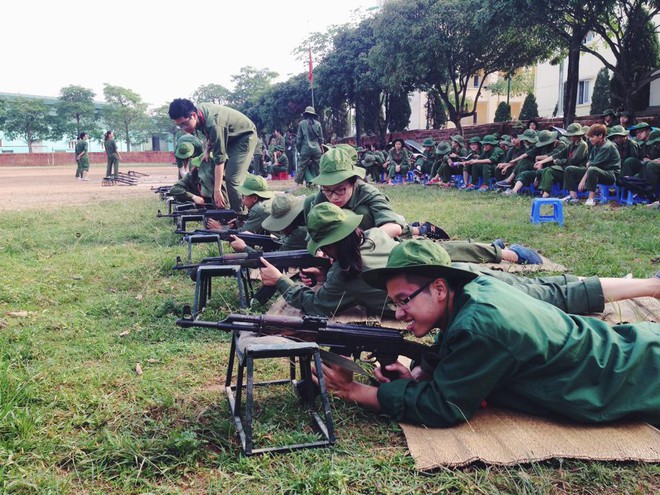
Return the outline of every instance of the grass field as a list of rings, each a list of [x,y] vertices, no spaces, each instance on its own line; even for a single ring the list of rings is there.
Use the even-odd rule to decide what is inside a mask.
[[[167,220],[155,218],[156,209],[164,207],[155,194],[145,198],[103,203],[88,207],[50,208],[46,211],[2,212],[0,218],[0,494],[138,494],[149,493],[250,494],[343,493],[347,494],[492,493],[651,494],[660,492],[660,466],[559,460],[507,468],[480,467],[417,473],[397,423],[333,399],[332,403],[338,442],[334,448],[300,451],[283,455],[242,458],[221,385],[229,348],[229,336],[206,330],[183,330],[174,325],[183,303],[193,301],[193,283],[183,274],[171,271],[176,255],[186,255]],[[659,211],[640,207],[567,207],[565,229],[553,224],[534,226],[529,223],[530,198],[505,198],[487,194],[432,190],[410,185],[386,189],[395,208],[410,221],[431,220],[456,237],[490,241],[498,237],[532,246],[578,275],[651,277],[660,267]],[[266,397],[263,415],[288,419],[287,427],[299,428],[293,394]],[[218,317],[236,307],[236,289],[227,281],[220,281],[214,295],[212,310]],[[259,427],[259,440],[281,439],[282,428],[265,423]]]

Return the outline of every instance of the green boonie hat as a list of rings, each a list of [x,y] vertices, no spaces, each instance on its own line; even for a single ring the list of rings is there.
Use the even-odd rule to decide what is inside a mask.
[[[583,136],[585,133],[580,123],[573,123],[568,126],[564,135],[565,136],[569,137],[574,136]]]
[[[631,131],[637,131],[651,128],[651,125],[647,122],[640,122],[640,123],[630,128]]]
[[[355,176],[363,179],[366,172],[363,168],[354,166],[355,161],[344,151],[338,148],[334,148],[329,150],[321,156],[319,167],[319,175],[310,182],[322,186],[330,186],[338,184],[350,178]]]
[[[494,146],[498,145],[499,144],[498,139],[495,135],[486,135],[481,142],[482,145],[488,144]]]
[[[611,127],[608,131],[608,133],[607,137],[609,138],[617,136],[628,136],[628,132],[623,126],[619,125],[616,125]]]
[[[555,131],[544,130],[538,133],[538,140],[535,145],[538,148],[548,145],[552,144],[557,138],[559,132]]]
[[[280,151],[284,151],[284,146],[280,145],[276,145],[274,148],[275,150]]]
[[[366,168],[373,166],[373,165],[376,161],[376,157],[375,156],[371,154],[367,154],[363,159],[361,162],[362,166]]]
[[[607,109],[603,112],[603,116],[606,116],[611,115],[615,117],[616,117],[616,114],[613,109]]]
[[[463,146],[465,145],[465,141],[462,135],[458,134],[451,136],[451,140],[457,142],[462,146]]]
[[[583,133],[586,134],[587,134],[590,128],[591,127],[587,125],[583,125],[582,128]]]
[[[567,135],[563,135],[558,138],[559,140],[560,141],[566,145],[570,145],[571,143],[570,137],[565,136]]]
[[[501,144],[511,147],[513,146],[513,144],[511,140],[511,136],[507,135],[504,135],[500,140],[500,144]]]
[[[359,153],[367,151],[364,147],[360,146],[359,146],[356,151]]]
[[[660,142],[660,129],[653,129],[651,132],[647,141],[647,145],[655,144],[656,143]]]
[[[263,228],[272,232],[278,232],[287,228],[304,209],[304,197],[290,194],[282,194],[274,197],[271,203],[271,213],[262,223]]]
[[[255,194],[260,197],[267,199],[272,198],[276,194],[268,189],[268,184],[265,178],[257,175],[249,174],[241,186],[236,187],[236,191],[242,195],[247,196]]]
[[[526,129],[522,135],[519,135],[519,139],[522,141],[526,141],[535,144],[538,140],[538,139],[536,131],[532,129]]]
[[[451,145],[447,142],[443,142],[445,141],[439,143],[435,150],[436,154],[441,155],[445,155],[451,152]]]
[[[473,143],[481,144],[481,138],[478,136],[477,136],[470,138],[468,141],[469,144],[475,144]]]
[[[511,128],[516,129],[524,129],[525,127],[524,123],[521,121],[515,121],[511,124]]]
[[[427,138],[423,141],[422,146],[427,147],[432,147],[436,145],[436,143],[431,138]]]
[[[313,255],[322,247],[339,241],[343,239],[353,232],[361,223],[363,215],[358,215],[349,210],[345,210],[329,202],[323,202],[313,207],[307,217],[307,226],[309,237],[307,248],[309,252]]]
[[[194,153],[194,147],[192,143],[188,142],[182,142],[177,144],[177,147],[174,153],[176,158],[181,159],[186,159],[191,157]]]
[[[358,153],[356,149],[352,146],[348,144],[345,144],[341,143],[343,144],[338,144],[337,143],[336,148],[341,150],[345,152],[352,159],[354,164],[357,164],[358,160]]]
[[[387,281],[397,275],[402,274],[419,275],[434,278],[447,278],[460,283],[466,283],[476,278],[479,274],[451,267],[451,257],[440,244],[428,239],[403,241],[393,248],[390,253],[385,267],[364,271],[361,278],[368,284],[376,288],[385,289]]]
[[[304,111],[302,115],[304,116],[306,115],[310,115],[317,116],[317,115],[313,106],[307,106]]]

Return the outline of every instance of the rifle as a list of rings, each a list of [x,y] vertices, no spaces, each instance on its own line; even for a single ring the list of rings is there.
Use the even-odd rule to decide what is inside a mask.
[[[267,252],[278,251],[281,247],[281,243],[276,239],[269,235],[263,235],[244,232],[234,229],[213,230],[200,229],[190,232],[176,230],[175,233],[187,235],[188,234],[202,234],[219,235],[221,240],[232,242],[231,236],[234,236],[244,241],[249,246],[254,248],[259,246],[261,251]]]
[[[231,253],[223,256],[204,258],[201,263],[186,265],[181,262],[181,258],[177,255],[175,270],[188,270],[192,280],[197,281],[197,268],[203,265],[234,265],[244,268],[261,268],[263,265],[260,258],[262,257],[280,270],[295,268],[301,269],[315,267],[327,270],[331,266],[329,258],[313,256],[306,250],[292,250],[290,251],[283,251],[267,252],[259,251],[243,253]],[[262,286],[254,295],[254,299],[263,304],[269,300],[276,292],[276,286]]]
[[[251,332],[261,335],[280,335],[286,337],[292,337],[299,341],[315,342],[320,346],[329,347],[343,355],[352,356],[355,361],[359,361],[363,352],[368,353],[380,363],[383,374],[387,376],[388,372],[384,367],[397,361],[399,355],[405,356],[417,362],[432,358],[433,351],[430,346],[405,339],[400,331],[390,328],[351,324],[329,323],[327,318],[314,316],[292,317],[272,315],[255,316],[235,314],[230,314],[224,320],[216,322],[194,320],[190,314],[176,321],[177,326],[187,328],[194,327],[213,328],[229,332]]]
[[[179,218],[183,216],[199,216],[201,221],[210,218],[215,219],[224,224],[233,219],[245,219],[247,215],[238,213],[232,209],[214,209],[203,207],[197,207],[197,205],[193,205],[192,207],[183,206],[171,213],[167,214],[158,210],[157,214],[157,218]]]

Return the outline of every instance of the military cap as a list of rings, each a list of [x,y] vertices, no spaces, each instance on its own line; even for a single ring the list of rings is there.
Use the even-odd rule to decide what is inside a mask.
[[[262,227],[267,230],[273,232],[278,232],[287,228],[304,209],[304,197],[290,194],[281,194],[274,197],[271,203],[271,213],[262,223]]]
[[[427,147],[432,147],[436,145],[436,143],[431,138],[427,138],[423,141],[422,146]]]
[[[538,140],[537,134],[535,130],[531,129],[526,129],[523,134],[518,136],[521,141],[526,141],[530,143],[535,144]]]
[[[435,151],[437,155],[445,155],[451,152],[451,146],[448,142],[444,141],[438,144]]]
[[[499,144],[498,138],[494,135],[487,135],[480,141],[482,145],[488,144],[489,145],[495,146]]]
[[[553,143],[557,139],[558,133],[557,131],[542,130],[538,133],[537,137],[537,141],[535,144],[536,147],[542,147]]]
[[[188,142],[182,142],[178,143],[174,154],[176,158],[184,160],[191,157],[194,153],[194,147],[192,143]]]
[[[568,126],[564,135],[565,136],[569,137],[574,136],[582,136],[586,133],[580,123],[573,123]]]
[[[321,156],[319,167],[319,175],[310,182],[322,186],[331,186],[342,182],[350,178],[355,176],[363,179],[365,175],[365,169],[360,167],[355,167],[356,160],[353,160],[346,152],[339,148],[332,148]]]
[[[304,116],[307,115],[317,116],[317,115],[313,106],[307,106],[304,111],[302,115]]]
[[[617,136],[628,136],[629,132],[620,125],[616,125],[611,127],[608,131],[608,133],[607,137],[609,138]]]
[[[350,210],[343,209],[329,202],[322,202],[313,207],[310,211],[307,217],[307,226],[309,237],[307,248],[309,252],[313,255],[322,247],[339,241],[345,238],[353,232],[358,227],[362,220],[363,215],[359,215]]]
[[[251,174],[249,174],[241,186],[236,187],[237,192],[242,195],[247,196],[255,194],[262,198],[268,199],[274,197],[274,192],[268,189],[268,183],[262,176]]]

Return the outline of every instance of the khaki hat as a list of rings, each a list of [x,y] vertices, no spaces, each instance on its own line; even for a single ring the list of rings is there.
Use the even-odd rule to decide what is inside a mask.
[[[458,134],[451,136],[451,140],[457,142],[462,146],[463,146],[465,145],[465,141],[462,135]]]
[[[302,115],[304,116],[306,115],[310,115],[317,116],[317,115],[313,106],[307,106],[304,111]]]
[[[282,194],[274,197],[271,203],[271,213],[262,223],[262,227],[267,230],[273,232],[278,232],[287,228],[304,209],[304,197],[290,194]]]
[[[582,128],[583,133],[586,134],[587,134],[590,128],[590,126],[588,125],[583,125]]]
[[[353,146],[349,144],[342,143],[336,145],[336,148],[341,150],[348,154],[351,159],[352,159],[354,164],[357,164],[358,160],[358,152]]]
[[[526,129],[523,134],[518,136],[518,138],[522,141],[526,141],[533,144],[537,142],[538,140],[537,134],[535,130],[531,129]]]
[[[427,138],[423,141],[422,146],[427,147],[432,147],[436,145],[436,143],[431,138]]]
[[[580,123],[573,123],[568,126],[564,135],[565,136],[569,137],[574,136],[583,136],[585,133]]]
[[[182,142],[178,143],[176,149],[174,153],[176,158],[181,159],[186,159],[191,157],[194,153],[194,147],[192,143],[188,142]]]
[[[609,138],[617,136],[622,136],[627,137],[629,133],[628,132],[627,130],[623,128],[624,127],[620,125],[616,125],[611,127],[608,131],[608,135],[607,137]]]
[[[439,155],[445,155],[451,152],[451,145],[447,142],[440,142],[437,146],[435,152]]]
[[[555,142],[559,133],[556,131],[543,130],[538,133],[538,140],[535,145],[538,148],[549,145]]]
[[[333,148],[325,152],[321,157],[319,167],[319,175],[310,182],[322,186],[330,186],[338,184],[352,177],[364,178],[366,170],[362,168],[353,166],[355,162],[344,150],[337,148]]]
[[[493,146],[497,146],[499,143],[498,138],[494,135],[486,135],[481,141],[482,146],[483,145],[488,144]]]
[[[476,278],[479,274],[451,267],[451,257],[440,244],[428,239],[402,241],[390,251],[386,267],[363,271],[362,278],[366,283],[376,288],[385,289],[387,281],[393,277],[402,274],[419,275],[432,278],[446,278],[461,283],[466,283]]]
[[[268,184],[265,178],[257,175],[249,174],[241,186],[236,187],[237,192],[242,195],[247,196],[255,194],[262,198],[268,199],[273,197],[275,193],[268,189]]]
[[[309,252],[313,255],[322,247],[339,241],[345,238],[353,232],[361,223],[363,216],[355,214],[350,210],[345,210],[329,202],[323,202],[313,207],[310,211],[307,217],[307,226],[309,237],[307,248]]]
[[[647,145],[655,144],[656,143],[660,142],[660,129],[653,129],[651,132],[647,141]]]

